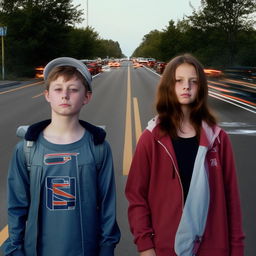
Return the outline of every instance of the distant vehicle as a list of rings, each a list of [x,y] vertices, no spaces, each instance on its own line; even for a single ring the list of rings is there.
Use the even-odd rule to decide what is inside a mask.
[[[243,80],[256,81],[256,67],[245,66],[241,66],[239,67],[233,67],[227,68],[223,71],[225,76],[231,78],[241,79]]]
[[[155,69],[157,73],[162,74],[167,64],[168,63],[164,62],[159,61],[155,63],[154,68]]]
[[[205,76],[219,78],[223,76],[223,72],[219,70],[215,69],[209,69],[205,68],[204,71],[204,73],[207,75]]]
[[[39,66],[35,68],[35,77],[38,78],[43,78],[43,74],[44,68],[43,66]]]
[[[89,63],[90,64],[86,64],[86,65],[88,69],[91,74],[91,75],[95,75],[98,74],[97,69],[97,67],[96,66]]]
[[[134,69],[139,68],[144,66],[144,65],[140,63],[136,62],[133,63],[133,68],[136,68]]]
[[[111,61],[108,63],[109,67],[111,67],[116,68],[121,66],[119,62],[117,61]]]
[[[139,57],[136,59],[136,62],[147,66],[148,61],[147,58]]]
[[[155,66],[156,62],[157,61],[153,58],[147,58],[147,65],[149,68],[153,68]]]
[[[107,65],[106,65],[102,67],[102,71],[105,72],[110,72],[111,70],[109,66]]]
[[[91,75],[95,75],[101,72],[102,72],[102,64],[100,63],[96,60],[81,60],[86,66],[91,74]]]

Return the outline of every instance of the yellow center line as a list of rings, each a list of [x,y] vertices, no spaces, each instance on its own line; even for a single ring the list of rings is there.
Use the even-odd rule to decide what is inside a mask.
[[[8,226],[6,225],[0,232],[0,248],[4,242],[8,237]]]
[[[41,81],[41,82],[34,83],[22,86],[12,89],[6,91],[0,92],[0,95],[12,92],[23,89],[24,88],[31,87],[31,86],[43,84],[44,82]]]
[[[129,170],[132,158],[132,136],[131,117],[131,89],[130,70],[130,66],[128,66],[128,71],[127,90],[127,96],[126,115],[125,134],[124,150],[123,159],[123,175],[128,175]]]
[[[142,132],[142,128],[141,123],[140,116],[138,102],[138,100],[135,96],[133,99],[134,111],[135,125],[136,141],[137,143],[140,137]]]

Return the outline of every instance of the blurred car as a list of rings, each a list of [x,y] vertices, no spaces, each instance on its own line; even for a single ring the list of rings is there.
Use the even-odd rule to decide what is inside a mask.
[[[91,75],[95,75],[101,72],[102,72],[102,64],[94,60],[82,60],[82,61],[86,66],[91,74]]]
[[[140,57],[136,59],[136,62],[141,64],[147,66],[148,61],[147,58]]]
[[[38,78],[43,78],[43,74],[44,68],[43,66],[39,66],[35,68],[35,77]]]
[[[219,78],[223,76],[223,72],[219,70],[214,69],[210,69],[206,68],[205,67],[204,72],[206,75],[206,76],[210,77]]]
[[[140,63],[136,62],[133,63],[133,68],[136,68],[134,69],[139,68],[144,66],[144,65]]]
[[[106,65],[102,67],[102,71],[105,72],[110,72],[111,70],[109,66],[107,65]]]
[[[153,68],[155,66],[156,60],[153,58],[148,58],[147,61],[147,65],[149,68]]]
[[[111,61],[108,63],[109,67],[115,67],[113,68],[120,67],[121,66],[119,62],[115,61]]]
[[[237,67],[230,67],[226,69],[223,71],[225,76],[226,77],[230,78],[246,80],[251,81],[255,81],[256,79],[256,67],[244,66],[239,66]]]
[[[89,63],[90,64],[86,64],[87,69],[88,69],[91,74],[91,75],[95,75],[99,72],[97,72],[97,67],[96,66]]]
[[[168,63],[164,62],[159,61],[155,63],[154,68],[155,69],[157,73],[162,74],[167,64]]]

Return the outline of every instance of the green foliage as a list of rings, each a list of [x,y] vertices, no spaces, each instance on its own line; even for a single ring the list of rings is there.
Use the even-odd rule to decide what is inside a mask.
[[[176,24],[171,20],[166,28],[161,31],[152,30],[149,34],[145,35],[142,42],[134,52],[132,56],[150,57],[154,57],[161,60],[166,61],[179,54],[186,53],[191,53],[200,59],[205,66],[220,68],[232,65],[245,65],[256,66],[255,62],[256,58],[256,35],[255,24],[256,0],[202,0],[200,8],[197,11],[192,5],[192,15],[185,18]]]
[[[111,57],[116,58],[120,58],[124,56],[122,53],[119,43],[112,40],[106,40],[102,39],[101,41],[100,39],[100,46],[96,52],[96,53],[98,53],[97,57],[98,56],[104,58],[108,57],[111,58]]]
[[[249,16],[254,14],[256,10],[256,0],[202,0],[201,3],[202,4],[201,9],[197,11],[194,9],[192,14],[189,18],[192,26],[197,28],[202,31],[210,31],[214,28],[221,32],[222,36],[221,38],[225,43],[227,50],[227,59],[230,65],[234,64],[236,60],[236,55],[238,51],[239,32],[252,28],[255,23],[253,16]]]
[[[56,57],[63,56],[71,56],[80,59],[89,59],[97,57],[104,57],[108,56],[121,57],[122,53],[119,44],[110,40],[104,40],[100,39],[98,33],[92,28],[88,27],[84,29],[76,28],[73,26],[82,21],[82,12],[79,7],[72,4],[73,0],[1,0],[0,5],[0,25],[8,28],[7,36],[5,38],[5,60],[7,75],[18,76],[16,77],[35,76],[35,66],[45,65],[50,60]]]
[[[137,48],[133,54],[133,56],[147,57],[151,57],[157,59],[161,59],[162,57],[160,48],[161,46],[161,38],[162,34],[160,31],[156,30],[152,31],[148,34],[144,36],[143,41],[139,47]]]
[[[68,45],[69,49],[68,49],[66,54],[75,58],[79,59],[88,58],[88,59],[96,57],[95,52],[99,44],[98,39],[98,33],[93,30],[93,28],[88,27],[84,29],[79,29],[71,28],[70,31],[68,35]]]

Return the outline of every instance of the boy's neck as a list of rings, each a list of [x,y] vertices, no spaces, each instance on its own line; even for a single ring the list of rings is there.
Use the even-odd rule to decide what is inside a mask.
[[[83,137],[85,130],[81,125],[79,122],[78,118],[60,117],[56,118],[52,117],[51,123],[45,128],[43,132],[44,138],[48,140],[50,142],[57,144],[69,144],[75,142],[79,140]]]

